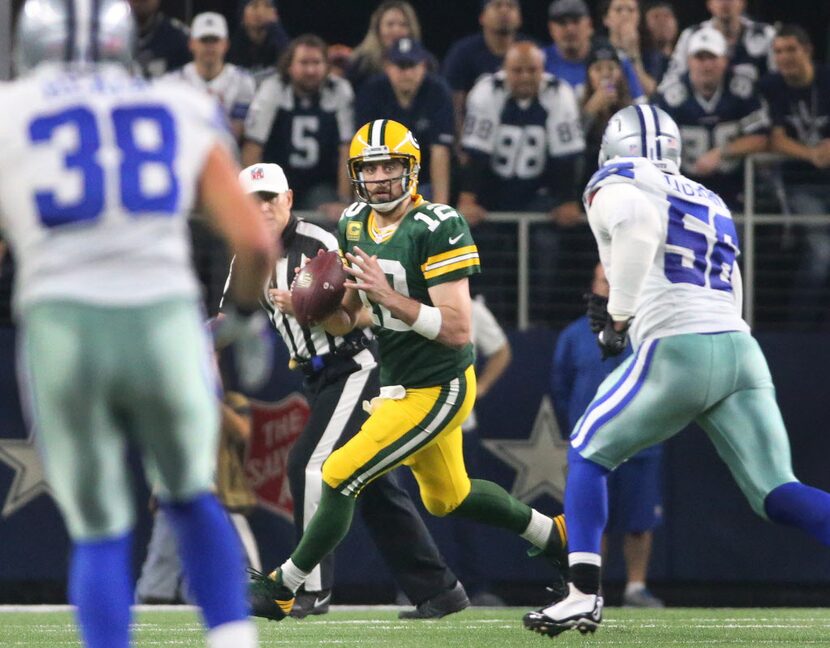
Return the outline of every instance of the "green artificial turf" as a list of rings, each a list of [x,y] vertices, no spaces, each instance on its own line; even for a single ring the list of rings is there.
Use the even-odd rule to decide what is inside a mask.
[[[614,608],[606,609],[603,624],[594,635],[584,636],[572,630],[552,639],[531,633],[521,626],[521,617],[525,610],[520,608],[487,609],[473,608],[437,621],[399,621],[395,610],[366,608],[358,610],[334,608],[328,615],[301,620],[288,619],[279,623],[258,621],[261,647],[306,647],[310,646],[419,648],[507,648],[515,646],[602,646],[659,648],[665,646],[735,647],[830,646],[830,609],[693,609],[639,610]],[[0,608],[0,647],[39,646],[53,648],[80,646],[70,612],[8,611]],[[204,647],[204,642],[197,615],[191,611],[141,611],[136,615],[135,646]]]

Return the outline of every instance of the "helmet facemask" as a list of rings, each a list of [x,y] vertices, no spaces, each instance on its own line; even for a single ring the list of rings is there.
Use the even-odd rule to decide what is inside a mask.
[[[348,163],[349,176],[353,187],[360,201],[365,202],[378,212],[391,212],[409,196],[415,195],[417,189],[419,166],[413,155],[390,152],[386,146],[378,147],[366,147],[361,156],[351,158]],[[403,165],[403,170],[400,176],[388,178],[381,180],[366,180],[363,175],[363,166],[368,163],[381,163],[389,160],[400,160]],[[385,182],[389,183],[391,193],[394,186],[399,185],[401,190],[401,196],[383,202],[377,202],[373,201],[368,185],[377,185]]]

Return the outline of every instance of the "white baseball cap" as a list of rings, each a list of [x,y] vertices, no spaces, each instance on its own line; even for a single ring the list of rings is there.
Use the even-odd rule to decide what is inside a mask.
[[[191,26],[191,37],[197,40],[209,37],[214,37],[222,39],[228,38],[228,28],[227,23],[223,15],[215,12],[206,12],[197,15],[193,20]]]
[[[721,32],[714,28],[707,26],[693,33],[689,40],[688,56],[693,56],[701,52],[707,52],[717,56],[726,56],[728,47],[725,38]]]
[[[284,171],[279,165],[271,163],[260,163],[248,167],[242,170],[239,175],[239,181],[245,193],[268,192],[278,194],[283,193],[289,190],[289,186]]]

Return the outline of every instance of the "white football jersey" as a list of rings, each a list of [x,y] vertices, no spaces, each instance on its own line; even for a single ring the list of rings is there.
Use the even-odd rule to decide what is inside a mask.
[[[180,69],[170,73],[166,76],[182,80],[193,86],[202,90],[215,97],[223,107],[228,118],[232,120],[245,120],[256,90],[254,78],[249,72],[235,65],[226,63],[220,73],[211,80],[206,81],[198,74],[195,63],[191,62]]]
[[[19,310],[36,301],[62,299],[102,305],[134,305],[177,296],[198,297],[198,285],[192,268],[187,217],[197,197],[196,188],[207,154],[218,141],[225,141],[227,124],[220,108],[212,99],[176,81],[149,82],[129,75],[118,66],[102,66],[95,72],[75,72],[47,63],[20,80],[0,86],[0,105],[6,107],[0,125],[0,228],[14,251],[17,264],[14,305]]]
[[[538,149],[538,161],[528,150],[523,154],[529,166],[528,173],[534,171],[538,173],[543,166],[545,157],[560,157],[582,152],[585,147],[577,99],[571,86],[550,74],[544,74],[539,89],[538,100],[541,110],[531,110],[533,101],[515,101],[515,110],[508,109],[508,102],[511,98],[504,70],[491,74],[483,75],[476,83],[467,97],[465,122],[462,143],[463,147],[494,155],[495,164],[517,164],[521,166],[523,162],[513,162],[519,147]],[[524,176],[520,168],[514,173],[499,173],[504,176],[515,175]]]
[[[656,238],[657,250],[635,303],[635,312],[630,331],[632,342],[636,347],[646,339],[689,333],[706,333],[750,330],[740,314],[740,276],[735,274],[739,245],[734,223],[729,210],[719,196],[702,185],[679,174],[665,173],[645,158],[614,158],[596,172],[586,187],[584,199],[590,225],[598,244],[600,259],[609,277],[614,263],[611,244],[613,231],[625,217],[626,209],[613,201],[597,199],[603,188],[622,183],[636,187],[658,213],[659,231],[643,233]]]
[[[281,74],[274,73],[263,80],[256,92],[245,123],[245,138],[263,144],[267,142],[279,111],[295,111],[308,100],[296,98],[292,85],[284,81]],[[354,94],[348,81],[330,74],[320,90],[319,109],[324,112],[333,113],[336,117],[337,125],[341,142],[349,142],[354,134]]]

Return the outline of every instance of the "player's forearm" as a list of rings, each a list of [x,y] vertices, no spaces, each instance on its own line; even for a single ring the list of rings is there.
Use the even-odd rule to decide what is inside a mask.
[[[471,331],[469,313],[466,317],[461,310],[448,305],[430,306],[423,304],[419,301],[394,292],[383,304],[395,318],[399,319],[409,326],[413,326],[422,314],[420,309],[425,308],[437,309],[440,314],[440,328],[436,337],[426,336],[452,348],[462,348],[471,341]]]

